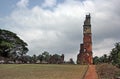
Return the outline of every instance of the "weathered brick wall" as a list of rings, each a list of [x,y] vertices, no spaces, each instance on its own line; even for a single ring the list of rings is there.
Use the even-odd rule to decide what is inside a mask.
[[[86,18],[84,22],[83,29],[84,30],[83,35],[84,35],[83,40],[83,44],[80,45],[80,51],[77,57],[77,63],[80,64],[92,64],[93,63],[92,50],[92,37],[91,28],[90,19],[90,15],[86,15]]]

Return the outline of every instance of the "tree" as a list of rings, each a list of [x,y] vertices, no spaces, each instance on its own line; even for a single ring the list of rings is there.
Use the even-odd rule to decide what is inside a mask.
[[[108,54],[104,54],[104,55],[100,57],[96,56],[93,58],[93,64],[97,64],[104,63],[109,63],[109,56],[106,55]]]
[[[4,30],[0,29],[0,56],[7,58],[9,58],[13,59],[19,56],[20,57],[22,57],[28,52],[27,43],[25,42],[21,39],[14,33],[7,30]]]
[[[43,59],[44,61],[48,62],[50,58],[50,56],[49,52],[45,51],[42,53]]]
[[[99,64],[100,62],[100,60],[98,56],[95,56],[93,59],[93,64]]]
[[[41,64],[44,59],[43,54],[42,56],[41,54],[37,56],[37,58],[40,62]]]
[[[108,63],[108,58],[107,54],[104,54],[103,57],[103,61],[104,63]]]
[[[10,53],[9,53],[13,45],[12,44],[5,41],[0,41],[0,56],[5,57],[7,57],[7,59],[10,55]]]
[[[119,42],[115,44],[115,48],[113,48],[110,54],[112,64],[114,65],[118,65],[116,66],[120,67],[120,42]]]
[[[37,61],[37,56],[34,54],[32,57],[33,63],[36,63]]]
[[[75,64],[72,58],[70,58],[69,63],[71,64]]]
[[[32,57],[28,55],[24,56],[23,57],[23,62],[26,63],[32,63]]]
[[[61,55],[61,56],[57,54],[53,54],[55,55],[51,55],[49,61],[50,64],[60,64],[64,63],[64,54]]]
[[[61,56],[57,54],[54,54],[53,56],[54,60],[54,64],[59,64],[61,59]]]

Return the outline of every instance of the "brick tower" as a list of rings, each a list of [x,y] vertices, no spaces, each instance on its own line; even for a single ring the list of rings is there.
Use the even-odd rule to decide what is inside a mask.
[[[79,53],[77,57],[77,64],[93,64],[92,50],[92,36],[91,29],[91,25],[90,21],[91,23],[90,18],[91,20],[90,14],[85,16],[87,17],[86,18],[84,22],[83,29],[83,42],[84,43],[80,44],[80,49]]]

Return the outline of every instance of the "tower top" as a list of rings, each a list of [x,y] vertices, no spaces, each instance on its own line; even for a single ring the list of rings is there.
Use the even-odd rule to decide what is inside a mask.
[[[90,18],[90,12],[87,16],[86,14],[86,18]]]
[[[84,25],[91,25],[90,21],[91,15],[90,17],[90,12],[87,16],[86,14],[86,18],[84,22]]]

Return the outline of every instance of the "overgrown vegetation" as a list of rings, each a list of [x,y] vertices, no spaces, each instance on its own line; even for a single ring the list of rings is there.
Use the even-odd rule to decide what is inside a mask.
[[[96,66],[96,69],[98,74],[100,78],[101,79],[117,79],[118,76],[119,78],[120,74],[120,69],[115,66],[114,66],[111,64],[103,63],[105,64],[100,64]]]
[[[119,42],[115,44],[115,46],[112,50],[109,57],[111,58],[109,58],[112,64],[120,68],[120,42]]]
[[[94,62],[94,64],[98,65],[96,67],[98,68],[96,68],[99,75],[101,79],[117,79],[117,77],[120,77],[120,42],[119,42],[117,43],[116,43],[114,48],[112,50],[109,55],[104,54],[103,56],[99,57],[97,57],[97,56],[93,58]]]

